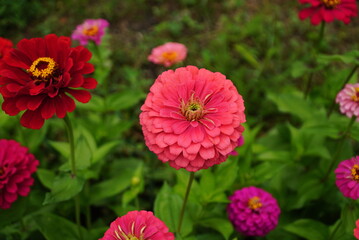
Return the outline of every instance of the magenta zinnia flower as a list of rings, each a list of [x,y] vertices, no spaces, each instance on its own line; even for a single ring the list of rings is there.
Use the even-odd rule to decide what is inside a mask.
[[[358,118],[359,116],[359,83],[355,83],[357,84],[346,84],[344,89],[341,90],[338,94],[336,98],[336,102],[339,103],[341,112],[350,118],[354,116]]]
[[[336,177],[336,184],[339,189],[345,197],[351,198],[355,200],[359,198],[359,155],[348,160],[345,160],[340,163],[335,171]]]
[[[154,216],[152,212],[148,211],[132,211],[121,217],[119,217],[114,221],[112,222],[109,229],[105,232],[104,237],[98,240],[145,240],[149,239],[154,240],[174,240],[174,233],[169,232],[168,228],[161,220]]]
[[[28,153],[28,149],[22,146],[17,142],[13,140],[0,139],[0,208],[5,209],[10,208],[11,204],[17,200],[18,195],[23,196],[27,196],[30,191],[30,186],[33,184],[34,180],[30,175],[35,172],[39,163],[32,154]]]
[[[89,40],[90,40],[94,41],[97,45],[101,44],[101,42],[102,38],[105,33],[105,30],[109,25],[108,21],[104,19],[88,19],[82,24],[77,26],[75,30],[71,36],[72,40],[79,40],[81,45],[87,45]]]
[[[229,219],[232,223],[237,231],[241,233],[246,236],[264,236],[267,234],[277,226],[280,213],[280,209],[276,200],[272,195],[262,189],[251,186],[235,191],[233,195],[229,197],[231,203],[228,204],[227,209]]]
[[[164,65],[165,67],[169,67],[176,63],[183,61],[186,57],[187,53],[187,49],[186,46],[180,43],[173,42],[169,42],[165,44],[154,48],[153,48],[151,53],[148,57],[148,60],[156,64]]]
[[[342,21],[347,24],[350,22],[350,18],[357,16],[358,12],[356,0],[298,0],[302,4],[310,4],[311,6],[300,11],[299,13],[299,17],[302,21],[307,18],[311,18],[311,24],[316,25],[323,21],[327,22],[331,22],[335,19]]]
[[[141,108],[140,121],[144,135],[146,144],[158,157],[163,162],[167,162],[176,169],[184,168],[189,171],[196,171],[207,168],[225,161],[229,153],[235,148],[244,129],[241,124],[245,122],[244,106],[242,97],[238,93],[233,83],[220,73],[215,73],[192,66],[179,68],[174,71],[170,70],[163,73],[157,78],[150,91],[144,104]]]

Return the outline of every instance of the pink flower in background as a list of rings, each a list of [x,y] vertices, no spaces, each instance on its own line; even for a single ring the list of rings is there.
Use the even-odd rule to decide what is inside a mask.
[[[244,143],[244,140],[243,135],[241,135],[237,142],[237,147],[241,147]],[[233,151],[229,153],[229,155],[236,156],[239,154],[234,150]]]
[[[30,191],[30,186],[33,184],[34,180],[30,175],[35,172],[39,163],[32,154],[28,153],[28,149],[26,147],[22,147],[19,143],[13,140],[0,139],[0,208],[5,209],[10,208],[11,204],[17,200],[18,195],[23,196],[27,196]]]
[[[302,4],[310,4],[310,7],[304,9],[299,12],[299,17],[302,21],[307,18],[311,18],[311,24],[316,25],[323,21],[327,22],[331,22],[335,19],[342,21],[347,24],[351,21],[351,17],[357,16],[358,12],[356,0],[298,0]]]
[[[183,61],[186,57],[187,53],[187,49],[186,46],[180,43],[173,42],[169,42],[165,44],[152,49],[152,53],[148,56],[148,60],[156,64],[160,64],[166,66],[164,67],[169,67],[176,63]]]
[[[81,45],[87,45],[89,40],[90,40],[94,41],[98,46],[101,42],[102,38],[105,33],[105,30],[109,25],[108,21],[104,19],[88,19],[82,24],[77,26],[71,37],[74,40],[79,40]]]
[[[98,240],[145,240],[149,239],[154,240],[174,240],[174,234],[170,232],[168,228],[161,220],[154,216],[152,212],[148,211],[131,211],[125,215],[116,219],[116,220],[112,222],[109,229],[105,232],[104,237]]]
[[[244,129],[241,124],[245,122],[244,105],[243,100],[233,83],[220,73],[215,73],[192,66],[165,71],[156,80],[152,86],[144,104],[141,108],[140,120],[146,144],[158,157],[163,162],[167,162],[176,169],[184,168],[189,171],[196,171],[207,168],[225,161],[230,153],[238,145],[238,140]]]
[[[356,227],[353,231],[354,233],[354,237],[359,240],[359,218],[356,222]]]
[[[229,219],[232,223],[237,231],[241,233],[246,236],[264,236],[276,227],[278,223],[280,213],[280,209],[276,200],[272,195],[262,189],[251,186],[235,191],[233,195],[229,197],[231,203],[227,206],[227,210]]]
[[[346,84],[344,89],[341,90],[338,94],[336,98],[336,102],[339,103],[341,112],[350,118],[354,116],[358,118],[359,116],[359,83],[355,83],[357,84]]]
[[[345,197],[351,198],[355,200],[359,198],[359,155],[348,160],[345,160],[340,163],[335,171],[336,177],[336,184],[339,189]]]

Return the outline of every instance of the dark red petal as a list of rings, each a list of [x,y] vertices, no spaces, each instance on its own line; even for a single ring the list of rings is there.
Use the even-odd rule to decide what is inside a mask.
[[[43,126],[44,122],[44,119],[43,119],[39,110],[33,111],[27,110],[22,116],[20,120],[20,123],[25,127],[33,129],[39,129]]]
[[[17,115],[20,111],[21,110],[17,108],[15,103],[14,99],[10,98],[12,99],[5,99],[2,105],[2,109],[6,112],[5,113],[11,116],[13,116]]]
[[[65,104],[67,112],[72,112],[75,110],[76,104],[75,106],[75,101],[70,97],[65,94],[63,94],[62,97],[63,103]]]
[[[85,78],[82,87],[88,89],[95,89],[97,85],[97,81],[93,78]]]
[[[72,78],[68,85],[68,87],[77,88],[81,87],[82,86],[84,82],[84,78],[82,74],[75,74]]]
[[[72,95],[75,99],[79,101],[79,102],[86,103],[91,99],[91,95],[88,91],[82,90],[68,89],[67,92]]]
[[[64,118],[66,115],[66,106],[64,102],[63,103],[62,98],[58,97],[54,99],[55,106],[56,110],[56,113],[57,117],[62,118]]]
[[[41,114],[44,119],[48,119],[52,117],[55,114],[56,110],[54,102],[54,100],[50,98],[48,98],[46,102],[47,103],[42,104],[41,113]]]
[[[90,63],[85,63],[84,67],[81,69],[81,73],[84,74],[89,74],[93,72],[95,71],[93,70],[95,70],[93,65]]]

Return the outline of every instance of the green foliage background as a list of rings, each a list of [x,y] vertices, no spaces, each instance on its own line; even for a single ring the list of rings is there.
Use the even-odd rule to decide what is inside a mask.
[[[36,180],[29,197],[21,198],[8,210],[0,210],[0,239],[51,239],[81,239],[75,223],[73,197],[78,194],[81,205],[82,235],[84,239],[97,239],[103,236],[111,221],[131,210],[150,210],[167,224],[171,231],[175,230],[189,174],[183,170],[177,171],[162,163],[145,146],[138,118],[140,108],[152,83],[165,68],[148,62],[147,58],[152,48],[169,41],[181,42],[189,48],[186,61],[173,67],[192,65],[223,73],[232,80],[245,101],[247,121],[244,135],[245,145],[238,150],[239,155],[230,157],[225,163],[197,173],[192,189],[180,239],[193,240],[249,239],[288,240],[353,240],[354,221],[359,218],[358,202],[344,198],[335,185],[333,172],[326,178],[328,168],[335,155],[337,145],[350,120],[338,112],[338,106],[329,120],[326,114],[347,75],[359,62],[358,45],[359,19],[355,18],[348,26],[338,21],[327,24],[320,52],[314,59],[314,45],[318,39],[319,27],[298,19],[297,15],[302,6],[296,1],[270,0],[227,0],[223,1],[205,0],[132,0],[114,1],[67,0],[63,1],[47,0],[0,0],[0,36],[17,42],[24,38],[42,37],[50,33],[69,36],[77,25],[90,18],[105,18],[111,23],[103,43],[97,50],[91,45],[87,47],[95,54],[91,62],[97,67],[94,76],[100,83],[88,104],[77,103],[77,109],[70,115],[75,131],[78,178],[71,178],[67,161],[69,150],[63,120],[54,118],[47,121],[41,130],[30,130],[20,126],[18,117],[11,117],[0,111],[0,138],[15,139],[28,147],[41,163],[35,176]],[[263,188],[276,198],[282,211],[278,227],[264,238],[246,238],[236,233],[227,218],[225,211],[229,196],[236,190],[251,185]],[[359,125],[355,123],[335,162],[354,157],[358,151]],[[313,85],[308,98],[303,98],[307,77],[314,72]],[[356,71],[349,82],[357,82],[359,76]]]

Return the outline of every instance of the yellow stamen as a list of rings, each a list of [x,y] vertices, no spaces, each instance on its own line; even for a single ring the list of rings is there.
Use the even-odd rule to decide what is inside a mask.
[[[352,100],[356,102],[359,102],[359,87],[354,88],[355,90],[355,91],[351,97]]]
[[[173,61],[177,58],[178,54],[177,52],[171,51],[169,52],[164,52],[162,53],[162,57],[167,61]]]
[[[333,8],[342,2],[340,1],[342,0],[322,0],[322,1],[327,8]]]
[[[359,165],[357,164],[356,164],[352,167],[351,172],[352,181],[353,180],[358,181],[359,183]]]
[[[35,78],[46,79],[49,77],[51,77],[54,72],[57,68],[57,64],[52,58],[48,57],[40,57],[33,62],[29,69],[26,70],[33,75]]]
[[[253,197],[250,199],[249,199],[248,203],[248,207],[253,210],[257,210],[258,208],[262,207],[262,204],[259,197],[255,196]]]
[[[88,28],[86,28],[83,30],[83,34],[87,36],[96,36],[94,35],[98,34],[99,29],[98,26],[92,26]]]
[[[186,104],[183,100],[181,103],[181,112],[184,117],[189,121],[196,121],[201,119],[205,113],[204,106],[202,102],[198,99],[194,97],[194,92]]]

